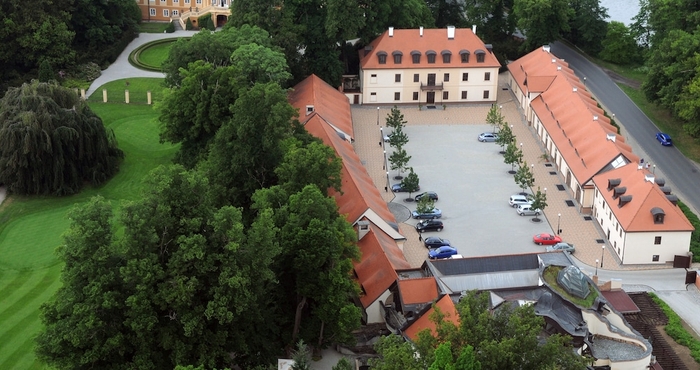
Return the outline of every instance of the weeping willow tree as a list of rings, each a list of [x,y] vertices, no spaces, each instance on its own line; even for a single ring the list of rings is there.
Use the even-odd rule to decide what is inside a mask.
[[[105,128],[100,118],[92,112],[84,101],[80,100],[76,93],[69,89],[50,83],[33,82],[17,88],[10,88],[0,102],[0,184],[4,184],[10,192],[21,194],[42,194],[65,195],[79,192],[83,185],[90,184],[97,185],[103,183],[118,171],[120,162],[124,155],[118,147],[113,132]]]

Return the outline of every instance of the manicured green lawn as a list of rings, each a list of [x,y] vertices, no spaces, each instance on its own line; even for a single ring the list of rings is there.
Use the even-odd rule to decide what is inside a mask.
[[[173,45],[175,41],[170,42],[155,44],[141,51],[139,55],[139,58],[142,63],[152,66],[158,66],[162,65],[163,61],[168,57],[170,50]]]
[[[86,189],[79,194],[67,197],[25,197],[13,196],[0,206],[0,299],[0,369],[38,369],[47,368],[33,355],[34,337],[40,329],[39,307],[50,298],[60,285],[61,265],[53,252],[62,241],[61,236],[70,224],[65,214],[75,205],[86,201],[94,195],[103,195],[116,209],[123,201],[136,200],[143,188],[142,179],[156,166],[170,163],[176,147],[172,145],[159,143],[157,113],[152,106],[117,103],[91,103],[92,110],[101,117],[105,125],[114,130],[120,147],[126,155],[118,174],[103,186]],[[130,85],[137,91],[151,90],[160,97],[161,79],[130,79]]]
[[[102,103],[103,99],[102,89],[107,89],[108,99],[108,103],[119,103],[123,105],[125,101],[125,90],[129,90],[130,98],[130,104],[124,108],[129,109],[129,107],[147,103],[147,91],[151,90],[152,96],[152,102],[156,102],[163,98],[163,79],[157,78],[134,78],[132,79],[123,79],[110,82],[105,84],[97,89],[88,99],[89,102]],[[91,107],[100,106],[92,103]]]
[[[139,31],[143,33],[163,33],[166,29],[169,23],[165,22],[142,22],[139,26]]]

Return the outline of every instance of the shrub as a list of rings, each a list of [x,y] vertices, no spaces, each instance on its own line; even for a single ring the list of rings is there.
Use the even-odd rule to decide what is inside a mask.
[[[185,29],[188,30],[193,30],[194,28],[192,21],[188,18],[186,22]]]
[[[173,33],[175,32],[175,28],[174,21],[171,21],[168,25],[165,30],[168,33]]]
[[[101,69],[99,65],[93,62],[89,62],[84,64],[78,65],[75,69],[71,70],[68,77],[71,78],[87,81],[92,81],[98,78],[101,74]]]
[[[700,342],[683,327],[681,319],[665,302],[653,293],[648,293],[652,299],[664,312],[668,319],[668,323],[665,328],[666,333],[678,343],[690,349],[691,355],[695,360],[696,362],[700,363]]]
[[[55,79],[55,75],[48,60],[43,60],[45,61],[42,61],[39,67],[39,73],[38,78],[40,82],[48,82]]]

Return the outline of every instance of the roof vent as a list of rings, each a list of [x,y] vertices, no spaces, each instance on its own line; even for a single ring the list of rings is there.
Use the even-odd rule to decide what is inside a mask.
[[[312,105],[306,105],[306,115],[308,115],[314,112],[314,106]]]
[[[393,37],[394,33],[394,27],[389,27],[388,30],[389,37]]]
[[[455,26],[448,26],[447,29],[447,35],[448,39],[454,39],[455,37]]]
[[[611,190],[619,185],[620,185],[621,181],[620,177],[615,179],[609,179],[608,182],[608,190]]]
[[[542,49],[544,49],[542,50],[548,53],[550,52],[550,46],[548,45],[543,45]]]
[[[424,29],[424,28],[425,27],[421,26],[420,25],[419,30],[420,37],[423,37]]]
[[[638,163],[637,169],[640,170],[644,168],[644,165],[642,163]]]
[[[622,207],[628,203],[631,202],[632,198],[632,195],[622,195],[624,196],[620,196],[619,199],[618,207]]]
[[[606,139],[610,141],[615,142],[616,140],[616,135],[612,133],[608,133],[606,136]]]
[[[358,240],[360,240],[369,232],[370,228],[369,222],[365,220],[363,220],[357,222]]]
[[[594,115],[593,118],[594,121],[597,121],[599,117],[597,116],[599,115]]]
[[[645,181],[646,181],[654,183],[655,178],[654,175],[646,174],[645,177]]]
[[[661,178],[656,178],[655,181],[658,186],[664,186],[665,184],[665,179]]]
[[[667,195],[671,194],[672,191],[671,187],[667,186],[662,186],[658,188],[663,192],[663,193]]]
[[[674,194],[667,194],[666,196],[667,200],[671,202],[673,205],[677,205],[679,198]]]
[[[626,187],[616,187],[613,191],[613,199],[616,199],[622,195],[626,192]]]
[[[575,92],[577,92],[577,87],[573,87],[572,91]],[[561,67],[558,67],[559,70]]]
[[[556,58],[552,58],[551,61],[552,63],[556,63]]]
[[[560,71],[562,69],[561,66],[557,66],[557,70]]]

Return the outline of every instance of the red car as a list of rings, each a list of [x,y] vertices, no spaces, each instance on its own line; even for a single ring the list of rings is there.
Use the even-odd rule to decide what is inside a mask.
[[[544,233],[540,234],[538,234],[533,237],[533,242],[539,245],[553,245],[562,242],[562,240],[560,236]]]

